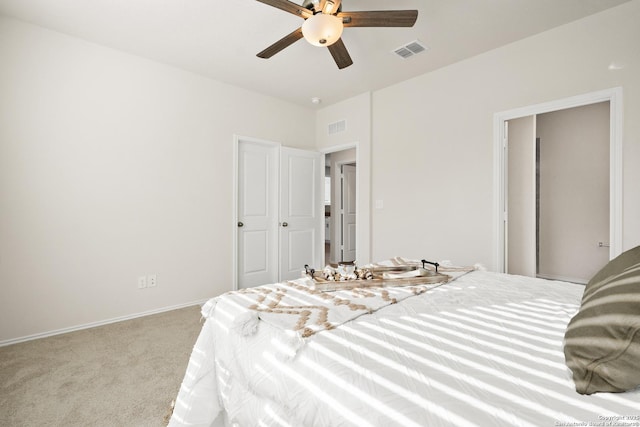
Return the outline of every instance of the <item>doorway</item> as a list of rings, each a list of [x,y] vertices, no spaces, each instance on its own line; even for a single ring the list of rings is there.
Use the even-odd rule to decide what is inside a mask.
[[[609,230],[609,101],[514,119],[507,121],[507,180],[507,250],[506,273],[584,283],[608,262]]]
[[[325,196],[325,264],[336,264],[340,262],[352,262],[356,260],[357,225],[356,221],[357,215],[357,152],[356,148],[350,148],[325,154],[325,162],[327,185],[330,194]]]
[[[517,219],[509,211],[509,186],[514,183],[509,184],[509,151],[507,142],[512,130],[505,124],[510,121],[532,117],[535,124],[535,116],[542,116],[543,114],[606,102],[608,103],[608,127],[605,131],[606,135],[606,144],[605,151],[608,156],[608,170],[604,181],[609,190],[606,208],[609,226],[605,237],[592,242],[601,251],[609,245],[605,258],[610,259],[621,253],[622,239],[622,187],[622,155],[621,151],[622,143],[621,133],[622,127],[622,92],[620,87],[602,91],[500,113],[494,114],[494,148],[496,171],[494,177],[496,184],[496,258],[497,270],[503,272],[509,271],[509,233],[515,232],[508,225]],[[533,231],[533,237],[528,239],[528,247],[525,252],[542,253],[541,238],[535,239],[537,216],[530,213],[521,228],[528,230],[528,236]],[[530,149],[524,150],[535,159],[535,133],[530,130],[536,127],[529,124],[528,132],[534,142]],[[538,206],[542,203],[533,196],[528,199],[529,205]],[[535,177],[533,183],[526,184],[528,190],[535,194]],[[529,268],[537,273],[535,257],[533,264],[529,261]],[[535,174],[535,166],[528,168],[530,174]],[[556,256],[556,261],[564,262],[563,256]],[[563,278],[561,274],[554,273],[555,278]],[[572,278],[583,282],[585,278]],[[540,143],[544,147],[544,137]]]

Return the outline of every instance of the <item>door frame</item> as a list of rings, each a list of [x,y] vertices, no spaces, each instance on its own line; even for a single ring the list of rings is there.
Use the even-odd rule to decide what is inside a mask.
[[[364,153],[360,146],[358,141],[324,148],[319,150],[323,155],[355,148],[356,152],[356,165],[357,169],[356,178],[356,228],[356,263],[359,265],[364,265],[370,262],[370,231],[369,227],[370,221],[370,195],[368,191],[364,195],[362,190],[364,184],[369,189],[369,184],[362,181],[365,179],[369,180],[371,178],[365,173],[368,173],[368,164],[363,157]]]
[[[238,174],[239,170],[238,166],[239,157],[238,153],[240,141],[259,144],[274,148],[278,148],[282,145],[276,142],[250,137],[243,136],[234,134],[233,139],[233,162],[232,193],[232,221],[231,225],[232,235],[232,290],[238,290],[238,234],[237,230],[238,212]],[[279,156],[276,156],[276,162],[279,162]]]
[[[505,272],[506,240],[505,226],[506,220],[506,179],[507,159],[505,155],[505,122],[513,119],[608,101],[610,102],[610,218],[609,233],[610,245],[609,256],[611,260],[622,252],[622,204],[623,164],[622,160],[623,108],[623,95],[621,86],[548,102],[500,112],[494,114],[494,196],[494,263],[498,272]]]

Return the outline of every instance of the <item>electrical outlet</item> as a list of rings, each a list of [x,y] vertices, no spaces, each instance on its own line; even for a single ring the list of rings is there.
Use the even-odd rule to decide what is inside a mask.
[[[138,288],[141,289],[146,288],[147,286],[147,277],[145,276],[139,276],[138,279]]]
[[[147,287],[153,287],[157,286],[157,274],[147,275]]]

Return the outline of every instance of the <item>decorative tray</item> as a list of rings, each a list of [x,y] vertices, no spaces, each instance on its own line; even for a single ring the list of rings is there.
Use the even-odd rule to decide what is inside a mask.
[[[429,262],[423,261],[423,267],[417,266],[391,266],[387,267],[381,266],[359,268],[354,265],[339,265],[337,269],[328,266],[319,274],[305,265],[305,275],[312,278],[314,282],[314,289],[323,292],[327,291],[346,290],[360,288],[383,287],[398,287],[425,284],[444,283],[450,280],[451,276],[437,272],[437,263],[429,263],[436,266],[435,271],[425,268],[424,264]]]

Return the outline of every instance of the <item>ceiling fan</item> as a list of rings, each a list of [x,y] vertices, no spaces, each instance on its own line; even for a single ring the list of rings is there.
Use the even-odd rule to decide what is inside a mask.
[[[285,11],[301,17],[305,20],[302,26],[257,54],[261,58],[269,58],[304,37],[310,43],[316,46],[327,47],[340,70],[350,66],[353,62],[341,38],[343,27],[412,27],[417,19],[418,10],[410,10],[366,11],[342,12],[341,0],[306,0],[300,5],[288,0],[257,0],[263,3]]]

